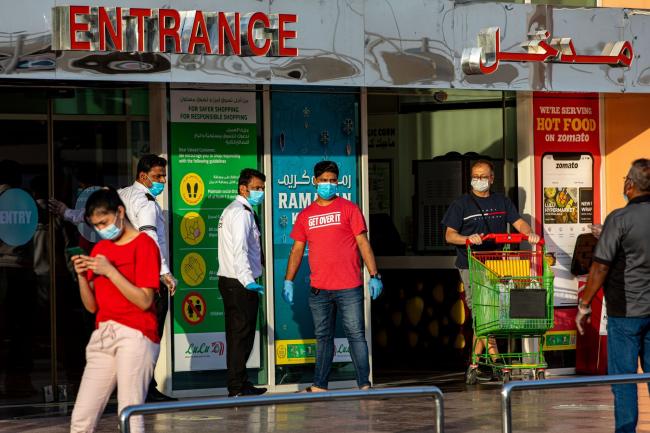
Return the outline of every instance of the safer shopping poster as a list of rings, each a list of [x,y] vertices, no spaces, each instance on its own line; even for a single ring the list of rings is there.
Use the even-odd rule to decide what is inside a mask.
[[[224,307],[218,288],[217,232],[219,218],[223,210],[236,197],[239,173],[245,167],[257,167],[256,97],[254,93],[234,92],[190,91],[171,91],[171,157],[172,245],[173,269],[179,283],[173,302],[174,372],[226,369],[226,350]],[[257,331],[254,351],[249,360],[249,367],[260,367],[259,335]]]
[[[555,306],[577,305],[578,280],[569,272],[577,237],[581,234],[590,232],[590,224],[600,223],[600,143],[599,100],[597,94],[573,94],[535,93],[533,101],[536,181],[536,211],[537,219],[536,230],[545,238],[547,251],[554,259],[553,269],[555,276],[554,284]]]
[[[308,303],[308,296],[310,289],[310,274],[306,250],[300,269],[294,280],[295,286],[294,305],[290,306],[282,300],[282,290],[287,263],[293,241],[290,236],[298,214],[316,199],[316,188],[313,178],[313,166],[321,160],[333,160],[339,165],[339,195],[354,202],[358,202],[358,108],[356,96],[351,94],[296,93],[276,92],[272,94],[272,149],[274,280],[275,312],[275,341],[276,361],[278,365],[315,363],[315,344],[312,318]],[[350,362],[349,347],[340,325],[335,333],[335,362]]]

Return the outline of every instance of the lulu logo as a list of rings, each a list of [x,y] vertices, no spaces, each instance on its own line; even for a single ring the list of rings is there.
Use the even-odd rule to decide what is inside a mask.
[[[89,51],[160,52],[191,54],[292,57],[298,56],[298,49],[286,46],[288,40],[297,38],[297,31],[287,29],[287,24],[297,23],[297,14],[267,14],[260,12],[242,14],[238,12],[205,12],[200,10],[184,11],[168,9],[74,6],[55,6],[53,10],[53,50]]]
[[[214,341],[210,342],[202,342],[199,344],[191,342],[185,351],[185,355],[188,356],[208,354],[212,353],[219,357],[223,356],[225,352],[225,346],[224,342],[220,341]]]
[[[581,55],[576,52],[571,38],[551,38],[549,32],[544,30],[528,33],[529,40],[520,44],[525,52],[508,52],[500,50],[500,29],[496,27],[490,27],[479,32],[477,39],[478,47],[464,49],[462,54],[461,61],[463,72],[468,75],[479,74],[492,74],[498,69],[500,62],[536,62],[582,64],[604,64],[614,67],[628,67],[632,64],[633,56],[633,48],[629,41],[608,42],[600,55]]]

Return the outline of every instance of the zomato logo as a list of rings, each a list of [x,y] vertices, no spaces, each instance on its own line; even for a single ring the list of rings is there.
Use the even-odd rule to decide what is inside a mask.
[[[52,13],[53,31],[53,50],[91,51],[158,52],[190,54],[294,57],[298,56],[298,49],[286,46],[288,41],[297,38],[297,31],[286,28],[289,24],[297,23],[298,17],[294,14],[266,14],[262,12],[219,12],[195,10],[185,11],[169,9],[74,6],[55,6]]]

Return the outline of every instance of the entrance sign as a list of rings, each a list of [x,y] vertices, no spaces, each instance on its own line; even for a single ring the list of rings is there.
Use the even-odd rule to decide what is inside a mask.
[[[23,190],[18,188],[13,188],[0,193],[0,242],[4,243],[11,246],[20,246],[29,242],[33,237],[35,233],[38,221],[38,213],[36,204],[32,196]]]
[[[251,56],[295,57],[299,54],[297,48],[286,47],[288,40],[297,38],[297,32],[287,28],[287,24],[296,23],[298,19],[296,14],[266,14],[262,12],[254,12],[243,14],[239,12],[210,12],[198,10],[182,11],[171,9],[74,6],[55,6],[52,11],[53,33],[52,50],[142,52],[153,53],[164,52],[188,54],[205,54]]]
[[[606,43],[601,55],[581,55],[577,54],[571,38],[551,38],[550,32],[544,30],[528,33],[529,40],[520,45],[527,52],[513,52],[501,51],[500,44],[500,27],[490,27],[481,31],[477,38],[479,47],[463,49],[461,61],[463,72],[468,75],[477,74],[493,74],[498,68],[501,61],[518,62],[542,62],[588,64],[604,64],[614,67],[630,67],[634,56],[632,45],[629,41],[619,41]]]

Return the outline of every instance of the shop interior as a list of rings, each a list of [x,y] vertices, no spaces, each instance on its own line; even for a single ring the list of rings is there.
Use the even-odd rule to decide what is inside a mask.
[[[466,365],[471,341],[471,323],[461,299],[461,285],[454,265],[455,251],[444,241],[444,230],[440,222],[450,203],[469,189],[471,164],[478,159],[490,159],[495,167],[495,181],[492,190],[507,194],[517,205],[516,156],[516,98],[513,92],[456,90],[370,90],[368,96],[368,110],[370,238],[386,287],[392,288],[372,304],[373,364],[375,377],[392,376],[408,369],[461,371]]]

